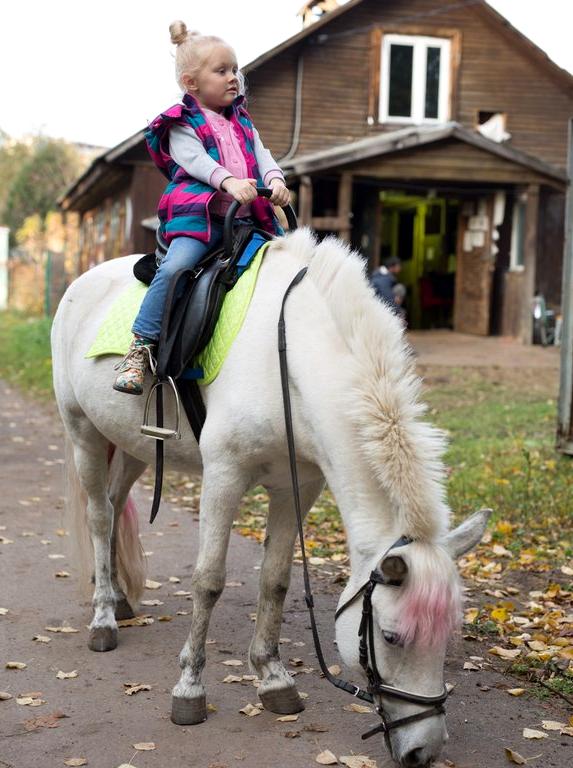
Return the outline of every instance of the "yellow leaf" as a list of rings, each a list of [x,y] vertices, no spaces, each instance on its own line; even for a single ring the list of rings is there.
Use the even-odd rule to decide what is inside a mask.
[[[521,653],[521,648],[511,649],[506,649],[498,646],[494,646],[494,647],[488,650],[489,654],[497,655],[505,659],[514,659],[518,657]]]
[[[26,668],[28,664],[14,661],[10,661],[5,664],[6,669],[10,669],[21,670]]]
[[[507,689],[507,693],[513,696],[520,696],[524,694],[525,693],[525,689],[521,688],[514,688],[512,689]]]
[[[343,707],[344,710],[363,714],[369,714],[373,712],[372,708],[361,704],[352,703],[344,706]]]
[[[12,695],[9,693],[5,691],[0,691],[0,701],[4,701],[12,699]]]
[[[290,715],[285,715],[277,718],[275,719],[279,722],[294,722],[298,721],[300,715],[296,714],[292,714]]]
[[[525,765],[527,761],[520,754],[513,750],[509,748],[504,748],[506,756],[510,762],[520,765]]]
[[[131,696],[138,693],[138,692],[151,690],[151,685],[147,684],[133,684],[125,683],[124,686],[125,688],[124,693],[129,696]]]
[[[464,615],[464,619],[466,623],[473,623],[479,614],[479,608],[470,608],[465,611]]]
[[[524,728],[522,734],[524,738],[529,739],[541,739],[548,738],[547,734],[540,731],[534,729]]]
[[[162,585],[162,583],[148,579],[146,579],[145,584],[145,588],[151,590],[155,590],[159,589]]]
[[[261,714],[261,710],[249,703],[244,707],[238,711],[243,714],[249,717],[253,717]]]
[[[324,750],[324,751],[320,753],[316,756],[315,761],[316,762],[322,765],[333,765],[338,763],[337,758],[332,752],[328,750]]]
[[[64,680],[65,679],[70,679],[77,678],[78,676],[78,671],[76,670],[67,673],[60,670],[56,673],[56,678]]]
[[[243,666],[243,662],[240,660],[233,659],[229,659],[222,662],[221,663],[226,666]]]
[[[148,751],[155,750],[156,746],[154,742],[148,742],[146,743],[136,743],[132,745],[136,750],[141,751]]]
[[[339,762],[349,768],[376,768],[376,761],[364,755],[354,755],[350,756],[339,756]],[[438,768],[437,764],[435,768]]]
[[[88,764],[88,760],[84,758],[71,758],[64,761],[64,764],[72,768],[79,768],[80,766],[84,766]]]
[[[563,722],[548,720],[542,720],[542,729],[550,731],[561,731],[567,725]]]
[[[504,608],[496,608],[490,612],[490,616],[494,621],[499,622],[505,622],[508,617],[508,611]]]

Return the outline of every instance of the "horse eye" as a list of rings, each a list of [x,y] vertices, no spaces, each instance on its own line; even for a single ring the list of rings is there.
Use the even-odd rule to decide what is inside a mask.
[[[383,635],[384,639],[388,644],[393,645],[398,645],[399,643],[399,639],[397,634],[395,633],[390,632],[386,631],[383,631]]]

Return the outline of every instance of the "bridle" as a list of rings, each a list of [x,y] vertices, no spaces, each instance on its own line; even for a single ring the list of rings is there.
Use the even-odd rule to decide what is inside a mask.
[[[278,325],[278,345],[283,401],[294,505],[296,514],[302,561],[306,604],[309,612],[314,643],[319,665],[324,676],[330,683],[360,699],[374,704],[374,696],[380,697],[380,703],[375,707],[382,720],[381,724],[363,734],[361,739],[367,739],[379,732],[383,733],[387,748],[391,755],[390,731],[419,720],[445,714],[444,704],[449,694],[445,686],[440,694],[429,696],[410,692],[385,683],[377,667],[374,639],[374,622],[372,604],[372,594],[377,584],[396,587],[400,585],[377,570],[372,571],[368,580],[336,611],[335,620],[362,595],[362,616],[359,628],[359,662],[365,673],[368,683],[367,690],[333,675],[329,670],[324,659],[314,613],[314,601],[311,588],[304,542],[303,524],[300,500],[288,375],[286,336],[284,313],[286,301],[291,291],[303,278],[307,271],[306,266],[296,274],[284,294]],[[382,696],[430,708],[405,717],[390,721],[383,707]],[[414,540],[403,535],[387,549],[381,560],[393,549],[410,543]]]

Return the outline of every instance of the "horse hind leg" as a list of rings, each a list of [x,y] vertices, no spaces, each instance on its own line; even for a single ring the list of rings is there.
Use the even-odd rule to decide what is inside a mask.
[[[297,532],[297,525],[293,505],[292,492],[288,490],[270,491],[270,501],[263,563],[261,568],[259,597],[255,630],[249,651],[249,661],[261,680],[258,690],[259,697],[265,709],[278,714],[293,714],[304,709],[303,701],[299,695],[293,678],[280,660],[279,644],[284,602],[289,587],[293,553]],[[305,483],[300,489],[302,512],[305,516],[324,486],[322,479]]]
[[[201,679],[206,660],[206,642],[209,623],[213,609],[224,588],[226,571],[225,564],[232,522],[242,496],[247,489],[249,479],[234,467],[217,463],[211,465],[207,462],[204,469],[200,509],[200,541],[198,557],[191,585],[193,608],[191,631],[179,657],[181,675],[172,692],[172,709],[171,720],[177,725],[192,725],[204,721],[207,716],[205,689]]]
[[[134,618],[133,606],[137,604],[141,595],[145,578],[145,560],[138,533],[137,509],[129,494],[133,485],[146,468],[146,464],[118,449],[114,449],[110,464],[109,495],[114,509],[113,528],[111,542],[111,581],[115,596],[115,606],[114,611],[116,620]]]

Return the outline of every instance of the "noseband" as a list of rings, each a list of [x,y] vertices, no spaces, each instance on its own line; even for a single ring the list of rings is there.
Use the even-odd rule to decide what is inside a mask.
[[[412,693],[385,683],[377,668],[374,640],[374,623],[371,596],[377,584],[396,587],[400,584],[387,579],[382,573],[375,570],[371,572],[370,577],[336,612],[335,620],[362,595],[362,616],[358,632],[359,642],[359,661],[368,681],[367,690],[362,689],[354,684],[334,676],[329,670],[324,659],[314,613],[314,602],[311,588],[304,543],[304,533],[300,500],[288,375],[286,336],[284,313],[286,301],[290,292],[303,278],[307,270],[306,266],[295,275],[284,295],[278,325],[278,345],[284,412],[293,494],[301,551],[305,592],[305,601],[309,612],[314,643],[319,665],[326,679],[335,686],[364,701],[374,703],[374,697],[381,697],[376,709],[383,723],[361,735],[364,740],[378,733],[383,733],[387,748],[392,755],[390,732],[394,729],[433,716],[445,714],[444,704],[449,694],[445,686],[440,694],[432,696]],[[409,716],[394,720],[389,720],[383,706],[382,696],[430,708]],[[381,559],[392,549],[413,542],[411,538],[403,535],[387,549]]]

